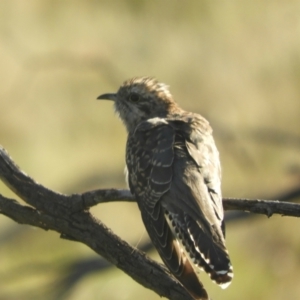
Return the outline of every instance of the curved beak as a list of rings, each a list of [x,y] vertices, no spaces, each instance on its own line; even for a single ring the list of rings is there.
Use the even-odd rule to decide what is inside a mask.
[[[105,93],[107,94],[103,94],[97,97],[98,100],[104,99],[105,100],[109,100],[116,101],[117,94],[113,93]]]

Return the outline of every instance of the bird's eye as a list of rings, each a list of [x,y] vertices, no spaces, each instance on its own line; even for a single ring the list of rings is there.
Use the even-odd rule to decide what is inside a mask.
[[[131,102],[135,102],[135,103],[139,101],[140,100],[140,96],[136,93],[132,93],[129,95],[129,99]]]

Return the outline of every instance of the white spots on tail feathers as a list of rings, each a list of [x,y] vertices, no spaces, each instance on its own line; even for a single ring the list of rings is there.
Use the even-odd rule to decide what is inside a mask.
[[[194,245],[194,250],[190,249],[189,247],[182,238],[180,231],[180,226],[177,225],[175,221],[176,217],[176,214],[173,214],[166,210],[165,211],[165,216],[174,236],[174,238],[177,237],[177,242],[180,246],[181,254],[187,254],[186,258],[187,260],[187,255],[194,266],[195,266],[202,271],[204,271],[204,269],[199,263],[197,259],[191,251],[196,251],[207,264],[211,270],[210,272],[206,270],[212,281],[218,285],[223,289],[225,289],[231,284],[231,280],[233,277],[232,267],[230,263],[228,265],[228,270],[222,270],[216,271],[214,266],[210,263],[210,259],[204,257],[199,248],[199,247],[195,246],[195,241],[190,231],[188,230],[189,236]],[[218,278],[217,280],[214,278]]]
[[[198,246],[195,246],[195,249],[200,255],[203,260],[210,266],[211,266],[210,261],[210,259],[205,257],[204,255],[200,250]],[[196,245],[196,243],[193,236],[190,231],[189,227],[188,229],[188,232],[190,237],[194,244],[195,245]]]
[[[220,284],[216,283],[223,289],[226,289],[231,283],[231,281],[228,281],[228,282]]]
[[[233,271],[232,273],[233,269],[232,267],[229,263],[229,270],[224,270],[216,271],[215,273],[219,275],[222,275],[230,277],[230,280],[226,282],[217,282],[212,278],[211,278],[213,282],[219,285],[222,289],[226,289],[231,283],[231,279],[233,278]],[[210,274],[210,277],[212,277],[212,274]]]
[[[226,274],[228,275],[230,273],[228,273],[228,270],[221,270],[221,271],[216,271],[216,273],[221,275],[225,275]],[[231,275],[230,277],[232,277]],[[228,274],[227,274],[228,273]]]

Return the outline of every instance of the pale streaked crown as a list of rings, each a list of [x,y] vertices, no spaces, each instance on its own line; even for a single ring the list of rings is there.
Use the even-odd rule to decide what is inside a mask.
[[[179,106],[175,102],[166,84],[158,82],[157,80],[151,77],[135,77],[124,82],[119,89],[114,98],[115,106],[115,110],[119,115],[126,127],[128,132],[133,131],[139,123],[145,120],[158,117],[165,118],[172,112],[180,110]]]
[[[128,80],[124,81],[120,89],[125,88],[130,88],[130,91],[140,93],[145,95],[152,94],[159,98],[166,99],[164,100],[172,99],[172,96],[169,90],[169,86],[163,83],[158,82],[155,78],[151,77],[135,77]]]

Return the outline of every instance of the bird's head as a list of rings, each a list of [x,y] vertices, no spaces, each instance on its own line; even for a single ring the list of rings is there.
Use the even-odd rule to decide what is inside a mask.
[[[128,132],[133,131],[139,123],[145,120],[157,117],[165,118],[166,117],[175,110],[180,109],[174,101],[170,93],[167,85],[160,83],[153,78],[147,77],[137,77],[125,81],[116,93],[110,93],[101,95],[96,99],[105,99],[114,101],[115,109],[126,126]]]

